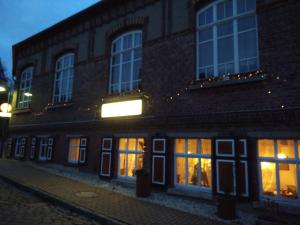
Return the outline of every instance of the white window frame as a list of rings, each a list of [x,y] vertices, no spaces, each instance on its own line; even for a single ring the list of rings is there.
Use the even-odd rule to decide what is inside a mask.
[[[18,137],[17,139],[16,137],[15,150],[15,157],[18,158],[21,156],[21,152],[22,142],[22,137]]]
[[[299,205],[300,203],[300,194],[299,196],[300,190],[300,158],[299,153],[300,155],[300,149],[298,149],[298,142],[300,142],[300,139],[284,138],[276,138],[272,139],[268,138],[261,138],[257,140],[266,139],[268,139],[273,141],[274,149],[274,157],[260,157],[259,155],[259,151],[258,140],[257,143],[257,157],[258,161],[259,181],[259,186],[260,186],[259,190],[261,199],[264,200],[268,201],[270,200],[285,204],[292,205]],[[287,199],[281,196],[280,193],[280,184],[279,165],[280,163],[295,164],[296,166],[296,175],[298,198],[296,199]],[[275,196],[264,195],[263,193],[262,186],[262,177],[261,162],[266,162],[275,163],[276,181],[276,187],[277,195]],[[293,140],[294,142],[294,150],[295,158],[278,159],[277,157],[278,153],[278,146],[277,141],[279,140]]]
[[[213,41],[213,65],[211,66],[205,66],[200,69],[204,69],[211,67],[213,67],[214,75],[216,77],[224,75],[225,74],[219,74],[218,68],[221,63],[218,63],[218,43],[217,26],[221,24],[229,21],[233,22],[233,33],[230,35],[222,36],[220,39],[230,36],[233,36],[233,55],[234,73],[240,73],[240,61],[246,61],[252,59],[257,59],[257,68],[259,68],[259,45],[258,40],[257,21],[256,10],[251,10],[238,14],[237,5],[237,0],[233,0],[233,15],[230,17],[226,17],[223,19],[217,20],[217,5],[225,1],[226,0],[218,0],[208,5],[197,12],[196,21],[197,28],[196,41],[197,41],[196,46],[196,53],[197,57],[196,64],[196,79],[200,79],[199,76],[200,68],[199,61],[199,46],[200,42],[199,37],[199,31],[204,30],[212,26],[213,32],[213,39],[203,41],[200,43],[204,43],[209,41]],[[240,60],[239,55],[239,44],[238,42],[239,38],[239,34],[248,32],[251,31],[256,31],[257,57],[247,58]],[[246,30],[239,32],[238,29],[238,19],[250,16],[252,15],[255,16],[256,27]],[[210,7],[214,8],[213,9],[213,22],[209,24],[201,25],[200,27],[199,20],[199,15]],[[225,62],[223,64],[227,64],[230,62]],[[206,74],[205,78],[209,78]]]
[[[22,109],[31,107],[29,105],[32,99],[32,96],[30,95],[25,95],[25,93],[31,94],[32,85],[32,81],[33,73],[34,68],[31,66],[32,67],[28,67],[23,70],[20,78],[19,89],[18,101],[17,108]]]
[[[152,183],[156,184],[165,185],[165,163],[166,159],[164,158],[167,158],[163,155],[154,155],[152,158]],[[154,165],[155,165],[154,163],[156,158],[160,158],[163,159],[163,180],[162,182],[156,181],[154,176],[155,174],[155,169]]]
[[[220,139],[216,140],[216,156],[227,157],[234,157],[235,155],[235,143],[233,139]],[[230,142],[232,146],[232,150],[231,154],[225,154],[219,153],[219,142]]]
[[[200,148],[201,144],[199,140],[204,139],[208,139],[213,140],[210,138],[204,138],[194,137],[196,138],[190,137],[192,138],[178,138],[174,139],[174,181],[175,187],[185,188],[189,188],[207,191],[211,192],[212,190],[212,185],[211,187],[207,187],[199,185],[190,185],[188,182],[188,158],[197,158],[199,161],[198,172],[199,176],[198,180],[201,184],[201,159],[210,159],[211,161],[211,176],[213,176],[212,159],[212,148],[211,150],[211,154],[200,154],[201,150]],[[178,157],[185,158],[186,160],[185,167],[185,184],[181,184],[177,183],[177,164],[176,158]],[[188,154],[188,139],[196,139],[197,141],[197,154]],[[179,139],[184,139],[185,141],[185,153],[177,153],[176,148],[176,140]],[[211,181],[213,182],[213,177],[211,177]]]
[[[61,56],[61,57],[56,60],[55,67],[55,73],[53,89],[53,98],[52,100],[54,104],[64,103],[66,102],[70,102],[72,98],[73,83],[74,71],[74,58],[75,54],[73,53],[68,53]],[[67,73],[66,78],[66,87],[64,93],[62,93],[63,81],[64,76],[63,73]],[[69,58],[70,62],[71,63],[66,66],[64,65],[64,61],[68,58]],[[59,86],[59,93],[56,93],[56,90],[58,84]],[[59,63],[61,63],[61,67],[59,69],[58,66]],[[59,79],[57,78],[58,74],[59,72],[60,74]],[[62,97],[66,97],[63,100]]]
[[[130,86],[129,91],[131,91],[138,88],[133,85],[136,81],[138,87],[140,82],[141,82],[141,78],[137,79],[138,80],[133,80],[133,76],[134,62],[137,61],[143,60],[143,53],[141,53],[142,55],[140,58],[134,59],[134,50],[140,48],[143,50],[142,48],[143,46],[142,41],[143,43],[143,38],[142,31],[140,30],[134,30],[125,33],[119,36],[112,42],[111,47],[110,69],[109,88],[109,93],[117,93],[126,92],[122,90],[122,84],[129,83]],[[112,89],[112,75],[113,67],[116,66],[120,66],[119,73],[119,81],[117,85],[118,85],[118,90],[114,92]],[[130,63],[131,68],[130,81],[128,82],[122,82],[122,76],[123,74],[122,69],[122,65],[127,63]],[[124,37],[129,35],[132,35],[132,47],[127,49],[124,49]],[[128,51],[132,52],[131,53],[131,59],[125,63],[124,62],[122,53],[123,53]],[[140,34],[142,39],[141,44],[140,46],[134,46],[135,40],[135,34]],[[113,51],[113,46],[117,41],[121,40],[121,47],[120,51],[116,52]],[[120,63],[116,64],[113,64],[113,57],[117,55],[120,55]]]
[[[101,168],[100,175],[103,176],[109,177],[111,173],[110,170],[111,172],[111,154],[112,156],[111,152],[102,152],[101,155]],[[103,173],[103,161],[104,155],[109,155],[109,169],[107,174],[105,173]]]
[[[48,141],[48,137],[41,137],[40,139],[39,154],[39,160],[42,161],[46,161],[47,159],[47,153]],[[44,156],[42,156],[42,151],[44,151]]]
[[[144,150],[140,151],[136,150],[138,149],[138,139],[143,139],[145,145],[145,139],[142,137],[120,137],[119,140],[120,142],[120,139],[127,139],[126,148],[125,150],[121,150],[119,145],[118,148],[118,178],[125,179],[136,179],[136,176],[128,176],[128,155],[130,154],[134,154],[135,156],[135,168],[137,167],[138,155],[142,155],[144,158]],[[125,154],[126,156],[126,174],[125,176],[121,176],[120,173],[120,156],[121,154]],[[129,143],[128,139],[135,139],[135,150],[128,150],[128,147]]]
[[[236,195],[236,188],[237,190],[236,185],[236,164],[235,160],[227,159],[217,159],[216,162],[216,169],[217,183],[216,181],[217,185],[217,192],[220,193],[225,194],[225,192],[220,189],[219,182],[218,183],[219,179],[219,162],[231,163],[232,164],[233,172],[232,170],[233,174],[233,190],[235,191],[228,193],[231,195]]]
[[[153,139],[153,143],[152,150],[153,148],[153,153],[164,154],[166,153],[166,139],[164,138],[157,138]],[[163,151],[156,150],[155,148],[155,144],[156,142],[160,142],[162,141],[163,143]]]

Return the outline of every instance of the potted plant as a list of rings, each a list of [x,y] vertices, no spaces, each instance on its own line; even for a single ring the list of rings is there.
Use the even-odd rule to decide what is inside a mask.
[[[143,169],[139,169],[135,170],[136,182],[136,196],[139,197],[146,197],[150,195],[150,187],[149,174],[146,169],[142,168]]]
[[[236,201],[235,197],[230,195],[231,191],[231,187],[230,182],[229,183],[228,180],[223,183],[223,190],[225,194],[224,195],[220,195],[216,197],[217,201],[217,214],[220,218],[228,220],[232,220],[236,218]]]

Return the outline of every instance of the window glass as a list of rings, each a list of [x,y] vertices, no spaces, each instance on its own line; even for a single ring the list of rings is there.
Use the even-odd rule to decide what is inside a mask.
[[[69,162],[78,162],[79,158],[80,142],[80,138],[72,138],[71,140],[70,138],[69,145]]]
[[[129,177],[133,177],[135,174],[134,174],[136,166],[136,155],[134,154],[128,154],[128,175]]]
[[[230,0],[225,1],[215,1],[207,8],[201,9],[198,15],[198,26],[197,35],[198,39],[197,54],[197,60],[198,64],[197,73],[197,79],[202,79],[229,74],[244,72],[251,72],[257,70],[258,66],[258,47],[257,40],[256,17],[255,10],[256,4],[255,0],[240,0],[236,1]],[[237,8],[233,5],[236,3],[239,13],[244,13],[243,16],[239,16],[237,12],[232,9]]]
[[[185,158],[181,157],[177,157],[176,160],[176,173],[177,171],[176,178],[176,182],[179,184],[185,184],[185,171],[186,167]]]
[[[176,153],[185,153],[185,140],[183,139],[176,139],[175,143],[176,149]]]
[[[197,158],[188,158],[188,184],[193,185],[199,185],[199,159]]]
[[[120,138],[119,141],[119,149],[122,150],[127,150],[127,139],[125,138]]]
[[[300,160],[300,140],[298,140],[297,142],[298,152],[298,156]]]
[[[233,14],[233,4],[232,0],[226,0],[228,1],[221,2],[217,4],[217,16],[218,20],[225,19],[223,18],[231,17]]]
[[[255,10],[256,4],[256,0],[237,0],[237,10],[239,14],[242,13],[244,13],[248,11]]]
[[[197,154],[197,139],[188,139],[188,154]]]
[[[126,160],[126,154],[120,154],[119,161],[120,159],[119,163],[120,167],[120,173],[119,171],[120,176],[126,176],[126,170],[127,172],[126,167],[126,163],[127,165]]]
[[[258,141],[258,149],[259,157],[273,157],[275,156],[274,149],[274,141],[269,139],[261,139],[259,140]]]
[[[211,165],[211,159],[207,158],[201,158],[201,185],[207,187],[212,187],[212,182]]]
[[[134,138],[129,138],[128,141],[128,150],[132,150],[132,151],[136,150],[136,139]]]
[[[59,58],[56,62],[56,67],[54,83],[53,102],[56,103],[61,103],[68,102],[71,100],[72,94],[73,81],[73,77],[74,69],[73,71],[74,58],[74,54],[72,53],[68,53]]]
[[[186,139],[175,139],[175,150],[176,148],[175,157],[175,161],[176,165],[175,166],[176,174],[175,183],[181,185],[199,186],[206,187],[211,187],[211,161],[210,157],[211,151],[211,139],[202,139],[188,138]],[[200,153],[198,150],[200,147]]]
[[[17,107],[20,108],[28,108],[32,98],[31,93],[31,86],[33,70],[33,67],[29,67],[24,70],[23,71],[20,78],[18,101],[18,103]]]
[[[144,149],[144,139],[143,138],[139,138],[138,141],[137,150],[139,151],[143,151]]]
[[[276,180],[276,164],[271,162],[261,162],[261,170],[262,182],[262,186],[263,194],[272,196],[277,195]]]
[[[117,92],[130,91],[139,87],[140,79],[140,75],[142,63],[142,33],[139,31],[134,31],[122,35],[114,41],[113,40],[112,47],[111,63],[110,74],[110,92],[113,93]]]
[[[211,151],[212,147],[211,139],[201,139],[200,141],[201,145],[200,150],[201,150],[201,154],[206,154],[211,155]]]
[[[135,170],[143,168],[143,157],[144,139],[142,138],[120,138],[119,141],[119,176],[134,177],[135,175]]]
[[[285,198],[292,199],[294,199],[298,197],[297,178],[297,174],[296,170],[297,168],[295,164],[281,163],[279,163],[279,167],[280,185],[280,195]]]
[[[277,156],[279,159],[294,158],[295,158],[295,148],[294,141],[292,140],[277,140],[277,144],[278,152]]]

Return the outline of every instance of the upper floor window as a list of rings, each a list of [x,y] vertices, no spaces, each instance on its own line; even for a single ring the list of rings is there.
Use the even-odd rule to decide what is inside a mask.
[[[112,42],[111,58],[110,79],[110,93],[115,93],[119,92],[130,91],[139,88],[140,79],[140,72],[142,61],[142,31],[133,31],[124,34],[119,37]]]
[[[68,53],[59,58],[56,62],[55,77],[54,82],[53,103],[61,103],[68,102],[70,101],[72,96],[73,82],[73,74],[74,58],[74,54],[72,53]]]
[[[18,99],[18,103],[17,107],[20,108],[28,108],[31,101],[32,93],[31,95],[31,90],[32,84],[31,86],[32,81],[33,71],[33,67],[28,67],[22,71],[20,82]]]
[[[219,0],[200,10],[197,16],[197,79],[200,79],[234,73],[255,71],[258,67],[258,52],[257,33],[256,10],[256,0]]]

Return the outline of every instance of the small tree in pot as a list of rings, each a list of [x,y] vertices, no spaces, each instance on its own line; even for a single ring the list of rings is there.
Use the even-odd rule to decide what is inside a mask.
[[[146,197],[150,195],[150,185],[149,174],[146,169],[142,168],[143,169],[139,169],[135,170],[136,180],[136,196],[139,197]]]

